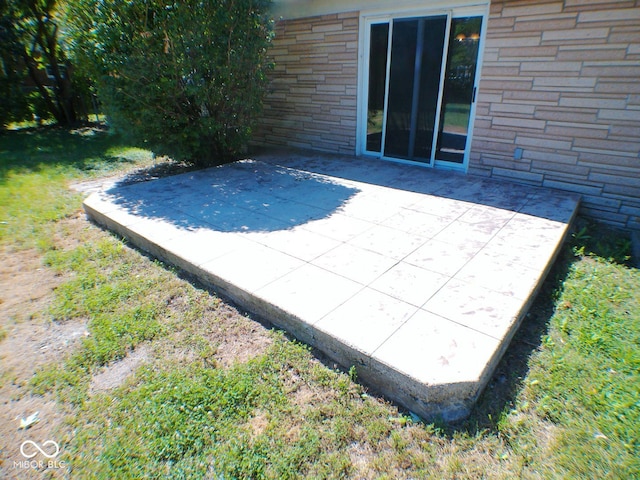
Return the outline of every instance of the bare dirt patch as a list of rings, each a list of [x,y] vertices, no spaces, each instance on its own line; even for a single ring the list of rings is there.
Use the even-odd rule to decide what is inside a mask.
[[[155,354],[181,362],[202,361],[207,365],[226,368],[236,363],[244,363],[266,352],[273,343],[273,339],[268,328],[256,321],[246,317],[233,306],[224,302],[206,289],[197,289],[194,297],[176,296],[169,302],[170,316],[178,319],[182,324],[180,330],[163,341],[163,346],[158,345]]]
[[[226,325],[225,331],[208,336],[212,342],[216,342],[217,346],[214,356],[215,360],[224,367],[228,367],[235,363],[243,363],[254,357],[258,356],[264,353],[273,342],[266,329],[259,324],[240,317],[240,315],[236,313],[240,318],[234,317],[231,325]]]
[[[30,460],[24,457],[21,452],[23,442],[31,441],[40,446],[51,439],[61,445],[61,439],[55,437],[53,432],[63,422],[63,416],[55,401],[41,397],[26,396],[14,401],[6,403],[3,399],[0,430],[1,455],[0,460],[0,478],[7,479],[46,478],[50,474],[57,478],[62,478],[62,469],[58,472],[54,469],[48,469],[48,459],[39,453]],[[27,429],[19,429],[20,420],[33,414],[38,411],[39,421]],[[27,443],[24,447],[24,452],[28,455],[35,452],[35,447]],[[52,453],[51,446],[45,445],[42,449],[48,453]],[[32,463],[25,464],[25,462],[38,461],[36,469]],[[6,390],[3,388],[0,392],[3,398]],[[40,464],[41,460],[45,464]]]
[[[118,387],[130,376],[135,372],[137,368],[148,360],[149,356],[149,348],[146,346],[139,346],[122,359],[107,366],[93,376],[90,386],[90,393],[104,392]]]
[[[47,303],[47,298],[53,289],[60,283],[53,272],[48,271],[42,263],[42,258],[39,252],[35,250],[15,250],[8,248],[3,248],[0,252],[0,313],[3,319],[3,327],[7,328],[10,323],[19,323],[25,321],[38,314]]]
[[[42,264],[41,254],[35,250],[15,250],[3,247],[0,251],[0,326],[4,337],[0,344],[0,450],[0,477],[5,478],[42,478],[42,469],[25,468],[23,463],[26,459],[20,452],[20,447],[25,440],[32,440],[40,445],[47,440],[55,440],[51,435],[55,428],[62,422],[63,414],[52,399],[30,395],[24,387],[38,367],[62,357],[71,345],[85,334],[86,328],[83,322],[52,322],[46,313],[53,296],[53,291],[63,280]],[[40,421],[27,429],[20,429],[20,420],[38,412]]]
[[[5,337],[0,343],[0,352],[2,379],[2,387],[12,384],[20,388],[30,377],[38,367],[59,357],[66,352],[71,344],[86,334],[85,322],[54,322],[47,313],[55,288],[61,284],[63,279],[50,269],[43,265],[40,253],[34,250],[16,251],[3,248],[0,252],[0,290],[2,294],[0,305],[0,326],[4,332]]]
[[[349,457],[356,473],[353,477],[358,478],[367,478],[373,475],[373,473],[370,468],[371,463],[376,456],[376,452],[367,444],[362,444],[358,442],[354,442],[348,446],[348,451]]]
[[[52,475],[61,476],[65,470],[22,468],[19,462],[26,461],[20,451],[20,446],[26,439],[40,444],[48,440],[61,441],[53,437],[63,421],[65,413],[52,398],[32,395],[26,387],[33,374],[42,366],[57,361],[61,362],[78,341],[88,335],[86,319],[62,322],[54,321],[48,313],[56,289],[68,279],[45,266],[41,252],[35,249],[22,250],[9,247],[0,247],[0,330],[2,334],[0,342],[0,478],[41,478]],[[102,232],[86,221],[84,213],[79,211],[72,216],[57,223],[56,228],[49,239],[53,248],[68,250],[95,239]],[[39,421],[27,429],[20,429],[20,420],[25,418],[39,411]],[[48,460],[38,453],[37,461]]]

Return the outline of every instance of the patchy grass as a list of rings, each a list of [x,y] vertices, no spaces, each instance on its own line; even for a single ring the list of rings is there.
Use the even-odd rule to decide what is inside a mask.
[[[70,180],[103,175],[129,168],[148,165],[153,161],[151,152],[121,144],[117,135],[110,134],[102,124],[70,131],[53,126],[4,131],[0,136],[0,232],[0,246],[9,244],[13,247],[28,248],[36,246],[47,249],[49,235],[46,230],[52,223],[65,217],[77,210],[81,197],[67,188]]]
[[[134,380],[113,394],[96,397],[87,405],[88,411],[100,411],[107,414],[96,417],[88,429],[82,424],[82,434],[75,439],[74,446],[82,454],[95,458],[95,462],[84,464],[79,472],[84,477],[103,475],[110,478],[142,478],[164,476],[198,478],[290,478],[301,473],[300,467],[309,468],[308,460],[322,458],[320,434],[310,422],[300,433],[284,432],[280,420],[292,413],[287,397],[287,388],[283,381],[293,367],[290,360],[300,357],[303,348],[280,337],[267,352],[244,363],[237,363],[227,369],[212,368],[200,362],[193,362],[177,367],[171,362],[141,369]],[[110,425],[115,434],[105,441],[103,431]],[[93,452],[86,449],[87,444],[97,449]]]
[[[82,341],[80,347],[70,354],[65,365],[52,364],[36,372],[30,383],[34,393],[41,394],[55,389],[64,398],[80,398],[87,388],[91,373],[97,368],[124,357],[139,344],[165,334],[172,328],[173,323],[167,314],[167,304],[181,287],[171,271],[156,266],[148,259],[140,259],[139,254],[129,249],[119,240],[109,236],[103,236],[99,240],[67,250],[52,249],[45,254],[44,263],[69,280],[57,287],[48,313],[52,321],[62,323],[72,320],[87,319],[87,335]],[[81,390],[70,392],[75,386]]]
[[[625,268],[596,257],[588,257],[572,264],[566,281],[557,301],[555,314],[551,320],[548,334],[543,337],[543,347],[531,358],[531,370],[522,393],[521,407],[557,427],[555,445],[550,458],[545,460],[577,477],[614,478],[633,478],[640,470],[640,350],[640,329],[637,324],[640,317],[640,284],[637,270]]]
[[[129,248],[124,242],[93,226],[81,228],[63,219],[80,208],[80,198],[65,188],[70,180],[137,165],[136,160],[111,160],[107,152],[128,151],[116,138],[100,131],[91,141],[52,128],[19,134],[14,143],[0,137],[2,152],[10,152],[12,167],[3,166],[0,194],[2,209],[16,197],[6,191],[17,185],[42,191],[42,196],[29,197],[33,210],[23,214],[16,204],[1,213],[29,231],[5,231],[2,241],[5,249],[39,246],[43,266],[60,279],[44,311],[29,321],[45,318],[54,325],[86,324],[87,334],[55,360],[38,369],[27,381],[30,398],[55,398],[65,420],[51,433],[61,446],[64,471],[46,471],[42,474],[83,478],[631,478],[639,476],[640,373],[640,272],[626,265],[630,245],[624,235],[597,225],[580,225],[545,284],[541,294],[469,420],[456,425],[425,424],[353,381],[354,374],[338,369],[297,342],[248,318],[198,285],[181,278],[179,273]],[[121,365],[134,352],[148,352],[132,373],[120,377],[108,388],[92,389],[92,379]],[[48,144],[48,135],[54,144],[62,138],[78,144],[75,159],[61,159],[62,149],[21,165],[21,153],[38,156],[36,146]],[[14,395],[12,373],[3,371],[1,396]],[[21,472],[9,469],[13,456],[0,467],[3,476],[18,478]],[[0,324],[4,345],[14,340],[9,325]],[[6,428],[0,437],[16,442],[20,435]],[[66,200],[54,209],[59,194]],[[36,134],[34,145],[25,139]]]

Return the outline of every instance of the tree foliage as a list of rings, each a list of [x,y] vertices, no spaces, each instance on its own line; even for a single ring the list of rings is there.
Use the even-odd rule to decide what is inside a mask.
[[[267,14],[269,0],[188,0],[182,1],[160,0],[77,0],[73,12],[76,23],[75,39],[95,67],[101,101],[112,122],[122,131],[143,142],[157,153],[203,165],[220,163],[237,155],[249,138],[256,116],[260,112],[266,85],[266,73],[270,66],[265,55],[271,38],[272,26]]]
[[[21,75],[20,60],[20,51],[16,37],[16,32],[13,25],[14,19],[10,11],[10,6],[6,0],[0,0],[0,91],[3,97],[0,103],[0,127],[13,120],[20,120],[27,115],[29,109],[25,97],[20,88],[23,76]]]
[[[64,3],[57,0],[0,0],[0,84],[6,100],[0,108],[0,122],[4,124],[11,120],[22,120],[33,113],[46,116],[52,116],[60,125],[71,125],[80,120],[84,111],[81,100],[77,94],[72,76],[72,66],[63,41],[61,29]]]

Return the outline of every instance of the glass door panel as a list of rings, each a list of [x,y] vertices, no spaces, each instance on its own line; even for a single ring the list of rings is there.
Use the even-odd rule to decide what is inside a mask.
[[[447,16],[394,20],[391,47],[391,59],[384,145],[384,156],[426,162],[430,161],[437,107],[444,41]]]
[[[447,66],[445,76],[439,133],[436,155],[436,159],[463,164],[469,127],[471,107],[474,100],[474,91],[482,17],[453,18],[450,33]]]
[[[424,35],[422,42],[422,55],[419,94],[418,114],[416,126],[414,157],[416,160],[430,162],[432,157],[433,139],[437,111],[443,59],[443,51],[445,39],[447,16],[441,17],[432,17],[423,20],[425,24]]]
[[[368,98],[367,123],[367,135],[366,150],[373,152],[381,152],[382,146],[382,132],[383,126],[386,79],[388,48],[389,24],[384,23],[371,25],[370,38],[369,73]]]
[[[391,59],[385,142],[385,156],[400,158],[408,158],[409,150],[409,138],[414,75],[413,75],[416,53],[417,30],[418,20],[400,20],[393,23],[393,34],[391,52]]]
[[[436,162],[444,162],[453,165],[464,165],[474,101],[480,38],[483,16],[455,16],[443,15],[378,20],[368,24],[367,95],[365,151],[384,157],[423,163],[432,165]]]

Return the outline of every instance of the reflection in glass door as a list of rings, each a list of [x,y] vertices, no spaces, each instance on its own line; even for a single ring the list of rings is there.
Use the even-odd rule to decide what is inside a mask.
[[[447,15],[435,16],[396,19],[370,25],[368,65],[368,97],[366,151],[385,157],[432,164],[436,161],[463,165],[471,119],[471,108],[474,101],[476,74],[482,16],[455,18]]]
[[[429,162],[431,157],[432,140],[436,119],[439,87],[442,65],[442,58],[447,16],[397,20],[393,22],[393,31],[386,117],[386,132],[384,146],[384,155],[390,157]]]
[[[471,106],[474,101],[476,72],[481,24],[481,17],[453,18],[449,42],[447,64],[443,89],[443,94],[436,155],[436,159],[459,163],[463,163],[469,127]]]
[[[389,31],[389,23],[371,25],[370,43],[369,70],[367,132],[367,137],[366,150],[373,152],[380,152],[382,143],[382,132],[384,108],[386,84],[387,58]]]

